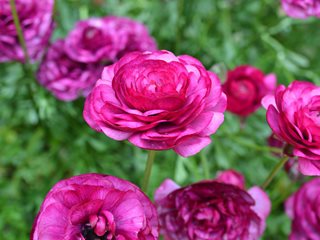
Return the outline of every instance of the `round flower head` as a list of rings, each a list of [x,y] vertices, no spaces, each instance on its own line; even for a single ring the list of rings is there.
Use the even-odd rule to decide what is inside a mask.
[[[286,87],[282,85],[278,87],[275,93],[275,96],[266,96],[262,102],[267,111],[267,121],[274,133],[280,140],[284,141],[293,148],[293,155],[299,157],[299,168],[302,173],[306,175],[320,175],[320,120],[319,116],[320,108],[320,88],[312,83],[300,81],[295,81],[286,88]]]
[[[211,142],[209,135],[214,133],[223,121],[224,117],[223,113],[226,107],[226,96],[222,93],[219,80],[215,74],[207,71],[199,61],[189,56],[176,56],[167,51],[157,51],[155,52],[137,52],[125,55],[120,61],[104,69],[102,76],[86,100],[84,111],[84,118],[91,127],[116,140],[127,140],[137,146],[145,149],[160,150],[173,149],[179,154],[186,157],[195,154]]]
[[[307,18],[313,16],[320,18],[320,0],[281,0],[282,6],[282,8],[287,15],[293,18],[300,18],[302,19]]]
[[[261,100],[265,95],[273,93],[276,87],[276,78],[274,74],[270,74],[265,76],[262,71],[252,66],[244,65],[245,66],[240,66],[228,72],[227,79],[223,86],[223,90],[228,98],[227,110],[231,112],[240,116],[245,117],[251,114],[257,110],[261,105]]]
[[[216,180],[203,181],[181,188],[171,180],[165,180],[155,193],[155,200],[158,207],[158,212],[160,223],[161,232],[164,236],[166,240],[208,240],[217,239],[240,240],[254,240],[259,239],[263,232],[265,227],[265,221],[270,211],[271,205],[269,198],[259,187],[254,187],[247,191],[243,188],[244,180],[242,175],[234,171],[227,171],[220,174]]]
[[[158,222],[155,208],[148,198],[141,192],[139,188],[127,181],[111,176],[96,174],[84,174],[60,181],[53,187],[47,195],[34,222],[30,240],[60,240],[64,239],[69,240],[138,240],[154,240],[158,239]]]
[[[290,240],[315,240],[319,239],[320,233],[320,227],[319,223],[320,215],[320,178],[316,178],[306,183],[295,193],[287,200],[285,205],[287,214],[292,220],[292,228],[291,233],[289,237]]]
[[[76,100],[79,96],[87,96],[93,87],[98,78],[102,71],[103,67],[99,64],[87,64],[75,61],[70,58],[66,55],[64,40],[58,40],[49,48],[47,53],[39,68],[37,76],[38,81],[46,88],[53,93],[55,97],[61,100],[66,101]]]
[[[40,56],[44,48],[47,44],[51,35],[53,28],[52,14],[53,10],[54,0],[16,0],[16,7],[25,41],[29,57],[33,60],[37,60]],[[25,57],[19,42],[18,35],[14,23],[9,0],[0,0],[0,62],[13,61],[23,61]]]
[[[129,52],[135,51],[156,50],[156,45],[154,39],[149,35],[145,25],[127,18],[111,16],[112,17],[98,18],[91,18],[86,20],[82,20],[77,23],[74,29],[70,32],[65,41],[67,53],[73,60],[86,63],[104,61],[108,63],[114,62],[120,58],[120,57]]]

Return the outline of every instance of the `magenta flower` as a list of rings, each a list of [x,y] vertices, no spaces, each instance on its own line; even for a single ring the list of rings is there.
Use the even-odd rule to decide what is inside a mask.
[[[240,186],[244,184],[242,175],[234,171],[228,171],[225,173],[220,173],[219,179],[199,182],[182,188],[169,179],[165,180],[160,187],[156,190],[155,199],[157,205],[161,231],[166,240],[208,240],[217,239],[240,240],[254,240],[259,239],[263,232],[265,227],[265,221],[270,211],[271,203],[268,197],[264,191],[258,187],[253,187],[247,191]],[[225,180],[228,182],[221,182]]]
[[[90,92],[97,80],[101,74],[103,68],[101,65],[89,63],[87,64],[75,61],[70,58],[66,55],[64,40],[58,40],[50,47],[43,61],[42,62],[38,71],[37,78],[40,83],[51,92],[52,92],[55,97],[61,100],[68,101],[74,100],[80,96],[87,96]]]
[[[80,21],[76,24],[75,28],[70,32],[65,41],[66,47],[66,51],[69,57],[76,61],[87,63],[104,61],[105,62],[110,63],[115,61],[128,52],[137,51],[156,50],[156,45],[154,40],[148,33],[148,31],[145,26],[137,22],[127,18],[111,16],[112,17],[98,18],[92,18]]]
[[[287,200],[285,205],[287,214],[292,220],[292,228],[291,233],[289,237],[290,240],[315,240],[319,239],[320,233],[320,227],[319,223],[320,215],[320,178],[316,178],[306,183],[295,193]]]
[[[245,188],[245,180],[243,175],[238,172],[234,170],[227,170],[219,172],[218,172],[217,176],[215,180],[216,181],[223,183],[231,184],[240,188],[243,189]]]
[[[300,18],[302,19],[307,18],[313,16],[320,18],[320,0],[281,0],[282,6],[282,8],[287,15],[293,18]]]
[[[153,240],[158,239],[158,223],[156,209],[147,197],[141,192],[139,188],[127,181],[111,176],[96,174],[84,174],[60,181],[53,187],[47,195],[34,222],[30,240],[60,240],[64,239],[69,240],[95,240],[99,239],[108,240]]]
[[[186,55],[177,57],[168,51],[157,51],[153,52],[135,53],[125,55],[119,62],[105,68],[101,78],[86,100],[83,114],[86,121],[92,128],[103,133],[116,140],[128,140],[133,144],[144,149],[161,150],[172,149],[181,155],[186,157],[197,153],[211,142],[209,136],[215,132],[224,119],[223,113],[226,107],[226,96],[222,93],[219,79],[215,74],[208,72],[198,60]]]
[[[37,60],[41,55],[50,38],[53,28],[52,14],[53,10],[54,0],[16,0],[17,11],[26,43],[29,56],[33,60]],[[15,61],[23,61],[25,57],[19,42],[17,32],[13,20],[9,0],[0,0],[0,62]]]
[[[280,139],[293,147],[293,155],[298,157],[300,172],[306,175],[320,175],[320,129],[319,120],[320,98],[320,88],[309,82],[295,81],[286,88],[286,87],[282,85],[278,87],[274,96],[266,96],[262,102],[267,111],[267,120],[274,134]]]
[[[273,93],[276,87],[276,82],[277,80],[275,74],[270,74],[265,76],[263,72],[256,68],[252,66],[246,65],[242,65],[244,66],[239,66],[232,70],[228,72],[227,81],[223,85],[223,91],[227,96],[228,102],[227,106],[227,110],[235,114],[240,116],[245,117],[251,114],[257,110],[261,105],[261,100],[265,95]]]

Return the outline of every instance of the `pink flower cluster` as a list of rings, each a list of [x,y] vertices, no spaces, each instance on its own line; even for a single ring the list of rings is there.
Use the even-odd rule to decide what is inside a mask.
[[[53,10],[54,0],[16,0],[16,8],[26,45],[28,54],[31,60],[38,60],[49,40],[53,29],[53,22],[52,18]],[[0,62],[15,61],[24,61],[25,57],[21,46],[19,42],[17,31],[14,24],[12,12],[10,5],[9,0],[0,0]]]
[[[244,179],[242,175],[232,170],[220,173],[216,180],[208,180],[196,183],[182,188],[171,180],[165,180],[155,193],[155,200],[157,205],[161,230],[164,235],[166,240],[195,240],[199,239],[206,240],[218,239],[239,240],[254,240],[259,239],[263,232],[265,227],[265,221],[271,209],[271,203],[265,192],[260,188],[255,186],[248,190],[244,189]]]
[[[50,47],[44,60],[41,64],[37,75],[39,82],[55,95],[58,99],[66,101],[74,100],[80,96],[87,96],[98,79],[101,74],[104,65],[111,64],[127,53],[134,51],[156,50],[156,45],[154,39],[150,37],[147,30],[144,25],[126,18],[112,16],[103,18],[92,18],[78,22],[75,27],[64,40],[59,40]]]
[[[226,107],[226,96],[222,92],[219,79],[214,73],[207,71],[199,61],[187,55],[177,56],[167,51],[148,52],[127,54],[116,63],[104,69],[102,76],[86,100],[83,114],[86,121],[92,128],[116,140],[126,140],[143,149],[161,150],[172,149],[182,156],[186,157],[197,153],[211,142],[210,137],[218,128],[224,119],[223,113]]]
[[[288,16],[295,18],[300,18],[302,19],[307,18],[312,16],[320,18],[320,1],[318,0],[281,0],[282,6],[283,9]]]

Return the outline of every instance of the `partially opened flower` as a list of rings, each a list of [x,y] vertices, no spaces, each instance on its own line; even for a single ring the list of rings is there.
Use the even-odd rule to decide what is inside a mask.
[[[96,174],[84,174],[60,181],[53,187],[47,195],[34,222],[30,240],[60,240],[64,239],[69,240],[95,240],[99,239],[104,240],[154,240],[158,239],[158,222],[156,209],[147,197],[141,192],[139,188],[127,181],[111,176]]]
[[[243,176],[235,171],[229,171],[221,173],[217,180],[211,180],[199,182],[182,188],[176,184],[171,180],[165,180],[155,193],[155,200],[157,205],[161,231],[166,240],[208,240],[217,239],[240,240],[254,240],[259,239],[263,232],[265,227],[265,221],[270,211],[271,205],[269,198],[263,190],[258,187],[253,187],[247,191],[243,187]]]
[[[228,72],[227,81],[223,85],[223,91],[227,96],[228,102],[227,106],[227,110],[235,114],[240,116],[245,117],[251,114],[257,110],[261,105],[261,101],[263,97],[274,92],[276,85],[277,80],[274,74],[264,75],[264,73],[258,69],[252,66],[246,65],[242,65],[244,66],[239,66],[232,70]]]
[[[156,45],[154,39],[150,36],[146,27],[140,23],[130,19],[121,17],[109,16],[110,17],[98,18],[91,18],[79,21],[74,28],[68,35],[65,40],[67,55],[74,60],[86,63],[99,62],[103,61],[107,63],[111,63],[116,61],[125,54],[134,51],[156,50]]]
[[[291,233],[289,237],[290,240],[315,240],[319,239],[320,233],[320,227],[319,223],[320,215],[320,178],[316,178],[306,183],[295,193],[287,200],[285,205],[287,214],[292,220]]]
[[[302,19],[307,18],[313,16],[320,18],[320,1],[318,0],[281,0],[282,8],[288,16],[292,17],[293,18],[300,18]]]
[[[54,0],[15,0],[17,11],[19,18],[28,53],[32,60],[37,60],[41,55],[50,38],[53,28],[53,22],[52,17]],[[18,39],[18,35],[14,23],[9,0],[0,0],[0,62],[13,61],[23,61],[25,58],[24,53]]]
[[[101,64],[83,63],[72,60],[66,53],[64,40],[58,40],[49,48],[47,53],[39,68],[37,75],[37,80],[57,98],[61,100],[68,101],[74,100],[81,96],[87,96],[90,92],[97,80],[101,74],[103,68]]]
[[[277,88],[275,95],[266,96],[263,100],[263,104],[267,110],[267,120],[273,132],[280,140],[284,141],[293,148],[293,155],[299,157],[299,168],[302,173],[306,175],[320,175],[320,122],[319,118],[320,108],[320,88],[312,83],[301,81],[295,81],[286,88],[286,87],[282,85]]]
[[[226,96],[222,93],[219,79],[214,73],[207,71],[199,61],[189,56],[177,56],[167,51],[157,51],[155,52],[134,53],[125,55],[120,61],[104,69],[102,76],[86,100],[84,111],[84,118],[92,128],[103,133],[116,140],[128,140],[133,144],[144,149],[159,150],[173,149],[179,154],[186,157],[195,154],[211,142],[210,137],[218,128],[224,119],[223,113],[226,107]]]

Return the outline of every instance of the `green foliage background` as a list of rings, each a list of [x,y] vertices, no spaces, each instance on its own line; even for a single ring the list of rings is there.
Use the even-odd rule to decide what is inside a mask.
[[[59,180],[81,173],[96,172],[114,175],[140,184],[147,156],[146,151],[135,148],[126,142],[116,142],[90,129],[82,118],[83,99],[68,103],[58,101],[37,83],[32,72],[27,73],[19,63],[0,64],[0,226],[1,238],[6,240],[27,239],[35,216],[43,199],[51,187]],[[250,64],[260,68],[267,73],[272,72],[277,73],[279,83],[287,84],[296,79],[304,79],[320,84],[320,63],[319,59],[320,41],[320,20],[312,18],[307,20],[296,20],[286,17],[280,7],[280,0],[261,0],[257,1],[239,0],[165,0],[158,1],[142,0],[56,0],[56,28],[53,39],[64,37],[76,21],[93,16],[118,15],[130,17],[146,24],[157,41],[160,49],[167,49],[177,54],[188,54],[198,58],[208,69],[217,64],[216,69],[231,68],[241,64]],[[153,171],[149,194],[152,198],[154,189],[166,178],[172,178],[182,185],[204,179],[207,170],[211,179],[220,170],[232,168],[242,172],[246,178],[248,187],[261,184],[278,160],[271,154],[266,146],[266,138],[271,132],[265,120],[265,111],[262,109],[248,118],[245,127],[241,130],[238,118],[228,113],[223,125],[213,137],[213,143],[196,156],[186,159],[179,157],[172,151],[158,153]],[[291,181],[283,171],[269,187],[268,192],[274,204],[263,239],[286,239],[290,229],[290,222],[283,212],[283,201],[302,183]],[[208,166],[202,164],[207,158]],[[225,71],[220,71],[221,77]]]

